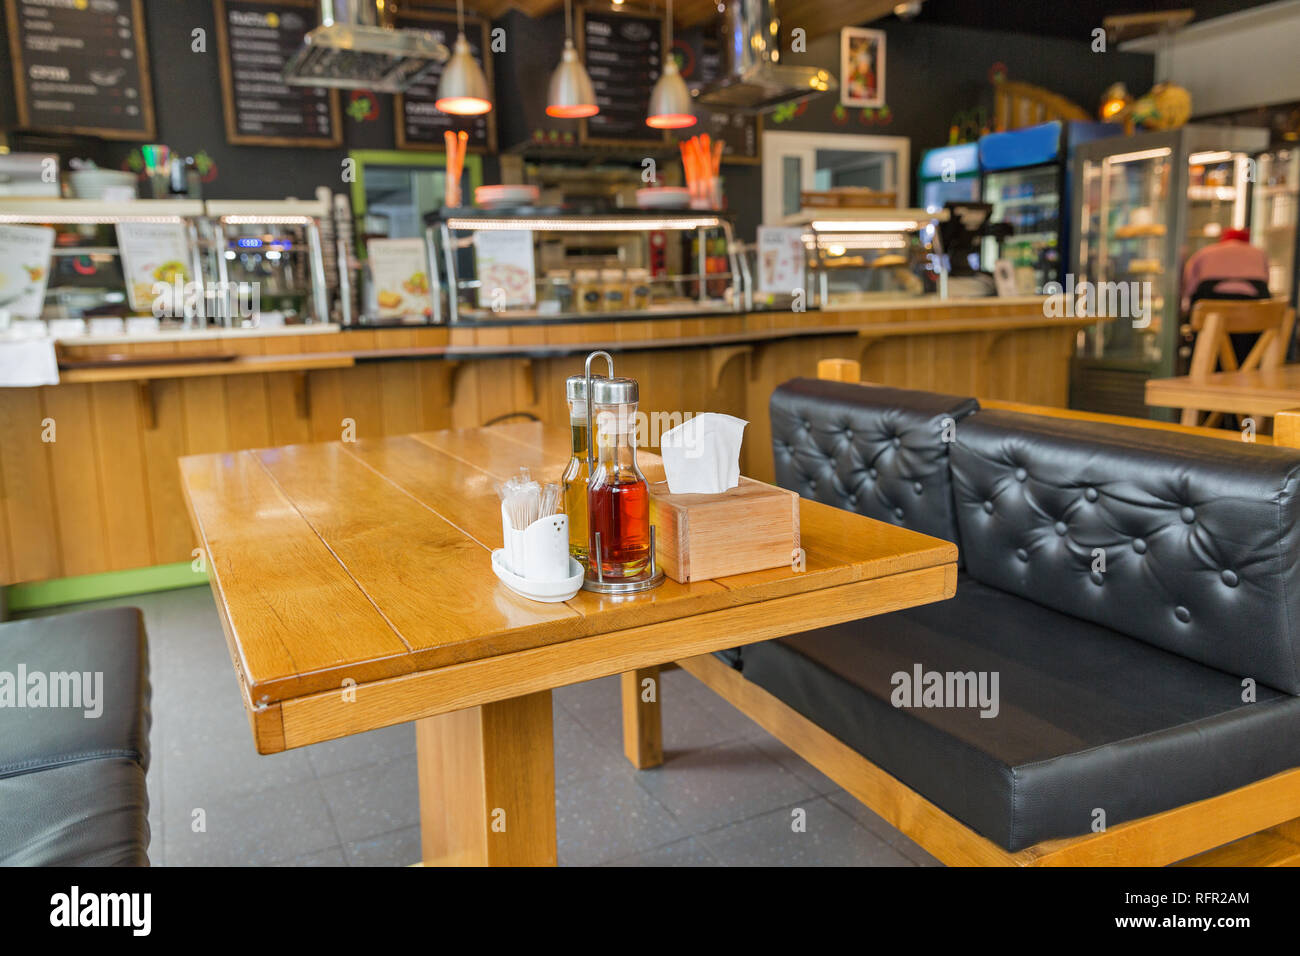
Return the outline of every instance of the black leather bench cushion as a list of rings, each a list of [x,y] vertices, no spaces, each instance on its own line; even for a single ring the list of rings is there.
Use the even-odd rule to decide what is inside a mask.
[[[0,778],[0,866],[147,866],[150,836],[145,772],[136,760],[125,757],[112,757],[71,763],[37,772]]]
[[[1104,811],[1107,826],[1203,799],[1300,765],[1300,699],[1259,686],[1257,703],[1243,703],[1240,678],[985,586],[962,575],[953,600],[744,647],[744,675],[965,824],[1012,852],[1047,839],[1090,833],[1096,808]],[[898,709],[891,704],[893,673],[911,673],[917,663],[926,671],[996,671],[999,676],[997,717],[981,718],[975,709]]]
[[[982,582],[1120,632],[1210,666],[1300,695],[1300,451],[1130,427],[983,410],[962,421],[950,454],[962,552],[968,572]],[[1104,555],[1105,571],[1093,566]]]
[[[100,689],[102,712],[98,717],[87,717],[85,707],[0,708],[0,778],[79,761],[107,757],[127,757],[148,770],[150,721],[147,643],[140,612],[133,608],[116,608],[45,616],[0,624],[0,670],[16,676],[21,664],[27,675],[77,672],[80,676],[102,674]]]
[[[957,531],[947,453],[958,422],[979,408],[976,400],[927,392],[797,378],[778,387],[770,403],[776,483],[813,500],[956,542]]]

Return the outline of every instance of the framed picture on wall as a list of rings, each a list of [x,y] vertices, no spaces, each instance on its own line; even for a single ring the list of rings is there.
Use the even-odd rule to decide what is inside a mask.
[[[885,105],[886,37],[882,31],[851,27],[841,29],[841,63],[840,92],[841,102],[844,106],[856,108],[878,108]]]

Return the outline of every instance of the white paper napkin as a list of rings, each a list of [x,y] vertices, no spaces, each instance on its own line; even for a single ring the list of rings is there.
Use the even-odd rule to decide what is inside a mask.
[[[670,493],[716,494],[737,486],[739,482],[739,454],[747,421],[726,414],[702,413],[661,435],[661,451]]]

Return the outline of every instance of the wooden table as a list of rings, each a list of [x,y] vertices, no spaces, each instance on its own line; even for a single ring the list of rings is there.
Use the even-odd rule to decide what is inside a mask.
[[[669,581],[654,591],[625,598],[582,593],[565,604],[535,604],[511,593],[490,572],[490,550],[500,546],[501,522],[493,484],[525,465],[537,476],[558,476],[568,458],[568,433],[524,424],[181,458],[182,480],[259,753],[270,753],[409,721],[416,721],[423,852],[425,864],[555,864],[555,834],[551,688],[613,674],[625,674],[625,716],[635,719],[639,672],[670,661],[951,597],[955,592],[957,551],[953,544],[807,501],[800,507],[804,569],[783,568],[684,585]],[[651,481],[662,477],[662,466],[647,454],[643,467]]]
[[[1199,411],[1261,416],[1273,416],[1278,412],[1300,406],[1300,365],[1293,364],[1265,370],[1218,372],[1196,379],[1186,376],[1147,380],[1145,399],[1149,406],[1195,409]]]

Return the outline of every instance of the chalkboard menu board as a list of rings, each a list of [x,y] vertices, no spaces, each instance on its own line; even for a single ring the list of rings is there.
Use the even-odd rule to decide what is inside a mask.
[[[227,141],[233,144],[331,148],[342,144],[341,118],[337,91],[322,88],[286,85],[281,78],[284,65],[301,46],[304,35],[317,25],[317,4],[312,0],[215,0],[215,5]]]
[[[578,19],[579,53],[592,81],[600,113],[581,122],[580,139],[582,143],[598,145],[642,145],[662,148],[668,137],[645,125],[650,95],[661,71],[664,52],[664,19],[662,14],[634,10],[581,8]]]
[[[456,116],[438,111],[434,105],[439,84],[445,64],[433,64],[405,93],[396,95],[394,112],[397,146],[402,149],[443,150],[445,130],[465,130],[468,134],[467,150],[477,152],[496,152],[496,110],[477,116]],[[427,13],[416,10],[404,12],[396,18],[396,26],[403,29],[423,30],[432,34],[451,51],[457,38],[456,19],[453,15]],[[489,49],[487,23],[473,17],[465,17],[465,33],[473,55],[483,69],[489,89],[493,89],[492,58],[490,52],[485,58],[484,51]]]
[[[19,126],[33,130],[73,133],[128,140],[152,140],[156,134],[141,0],[96,0],[92,2],[60,2],[56,0],[5,0],[13,65]]]
[[[762,116],[728,111],[712,111],[696,103],[695,110],[698,120],[696,125],[686,129],[674,131],[678,140],[706,132],[714,141],[721,139],[724,143],[722,163],[757,164],[761,162]],[[682,73],[689,89],[694,92],[713,83],[721,76],[725,67],[721,47],[716,41],[704,40],[696,45],[681,41],[675,42],[673,52],[679,55]]]

